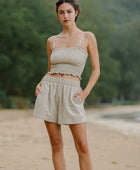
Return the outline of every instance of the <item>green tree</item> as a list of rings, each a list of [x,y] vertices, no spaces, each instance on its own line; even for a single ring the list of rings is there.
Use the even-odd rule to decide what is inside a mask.
[[[113,48],[112,56],[116,59],[121,63],[121,80],[119,84],[119,87],[120,91],[119,95],[120,99],[122,97],[127,100],[140,100],[140,79],[139,81],[140,74],[139,70],[140,62],[140,57],[139,59],[140,54],[139,45],[140,47],[140,42],[138,37],[140,37],[140,17],[136,18],[136,19],[129,23],[126,23],[118,27],[118,29],[116,33],[112,38],[112,42]],[[121,30],[120,28],[121,26]],[[115,38],[115,42],[114,40]]]
[[[110,100],[118,96],[118,88],[116,84],[120,79],[119,62],[112,57],[110,56],[112,48],[110,46],[110,37],[113,32],[114,32],[115,28],[114,24],[111,20],[111,16],[107,14],[106,15],[102,14],[100,3],[99,2],[94,0],[95,1],[82,1],[81,4],[82,11],[80,20],[79,24],[82,29],[90,31],[94,33],[96,37],[98,46],[100,60],[101,72],[100,77],[97,83],[89,95],[87,99],[89,103],[93,103],[97,101],[101,101],[103,100],[105,101]],[[85,86],[90,76],[92,70],[91,67],[91,62],[89,57],[87,60],[86,67],[83,73],[84,80],[83,78],[82,83],[82,85]]]

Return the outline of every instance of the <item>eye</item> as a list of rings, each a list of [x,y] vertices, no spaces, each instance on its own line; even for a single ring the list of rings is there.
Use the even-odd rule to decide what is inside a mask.
[[[68,13],[71,13],[73,11],[68,11]]]
[[[59,13],[59,14],[63,14],[65,12],[62,11],[60,12]]]

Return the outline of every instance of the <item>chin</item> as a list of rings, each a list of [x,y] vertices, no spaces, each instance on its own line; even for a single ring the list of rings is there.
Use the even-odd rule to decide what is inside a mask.
[[[70,22],[66,23],[64,21],[63,25],[71,25],[71,23]]]

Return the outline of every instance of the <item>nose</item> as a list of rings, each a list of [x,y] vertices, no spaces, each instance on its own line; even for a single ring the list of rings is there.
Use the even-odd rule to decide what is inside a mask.
[[[64,18],[67,18],[68,16],[68,14],[66,12],[64,15]]]

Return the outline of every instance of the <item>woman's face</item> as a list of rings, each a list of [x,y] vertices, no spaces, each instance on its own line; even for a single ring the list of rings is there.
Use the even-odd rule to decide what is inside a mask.
[[[79,11],[75,11],[75,10],[71,4],[69,3],[65,3],[61,4],[58,8],[58,12],[57,15],[61,23],[64,25],[73,24],[71,23],[75,22],[75,17],[77,16],[78,12]]]

